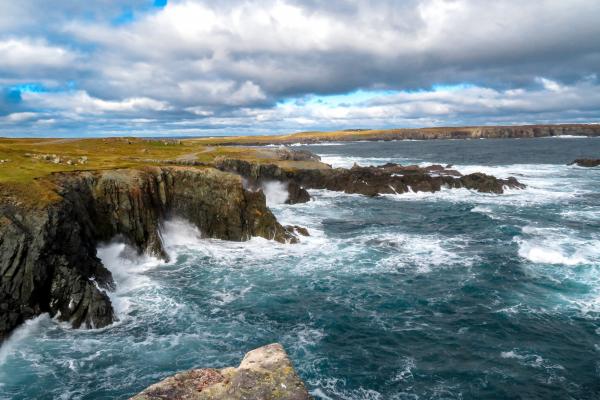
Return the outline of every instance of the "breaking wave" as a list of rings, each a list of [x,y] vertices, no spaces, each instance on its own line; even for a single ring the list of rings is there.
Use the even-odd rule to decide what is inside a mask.
[[[111,242],[98,247],[98,255],[116,278],[117,290],[110,295],[121,321],[101,330],[74,330],[45,316],[24,323],[0,349],[0,398],[126,398],[159,379],[186,368],[237,365],[245,351],[277,340],[283,344],[315,399],[383,399],[521,397],[585,398],[597,387],[596,356],[600,343],[600,237],[597,171],[569,166],[562,160],[553,164],[534,151],[536,146],[548,146],[567,160],[592,147],[587,141],[574,150],[559,141],[456,141],[441,142],[353,143],[323,148],[324,161],[336,166],[373,165],[395,162],[416,164],[453,162],[461,173],[482,172],[502,177],[513,176],[529,186],[524,190],[511,190],[502,195],[483,194],[463,189],[428,193],[411,193],[373,198],[312,189],[310,203],[286,205],[286,189],[279,183],[263,187],[269,206],[281,223],[305,226],[311,234],[295,245],[275,243],[258,237],[239,243],[201,237],[203,233],[183,219],[165,220],[161,232],[170,262],[138,254],[123,243]],[[479,146],[493,155],[504,150],[502,163],[488,162],[470,147]],[[585,139],[572,139],[568,146],[576,146]],[[453,152],[462,156],[449,160]]]

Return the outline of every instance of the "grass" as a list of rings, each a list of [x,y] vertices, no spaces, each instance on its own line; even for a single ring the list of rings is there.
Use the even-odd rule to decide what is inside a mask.
[[[296,166],[311,167],[305,162],[279,161],[273,158],[273,152],[260,148],[225,146],[216,146],[209,142],[205,143],[197,140],[149,140],[134,138],[66,139],[0,139],[0,159],[6,162],[0,162],[0,204],[8,199],[33,206],[46,204],[59,199],[50,178],[53,173],[65,172],[90,171],[125,168],[137,168],[147,166],[173,165],[175,163],[197,162],[209,165],[219,158],[230,158],[243,159],[255,162],[264,162],[277,163],[284,167],[292,167]],[[54,156],[60,157],[61,163],[53,163]],[[86,162],[80,163],[82,157],[86,157]],[[72,161],[73,165],[67,164],[68,159]],[[206,167],[199,164],[198,168]]]
[[[177,163],[196,162],[209,165],[219,158],[233,158],[259,162],[275,163],[284,168],[321,168],[323,164],[312,162],[281,161],[274,157],[274,152],[268,149],[248,146],[255,145],[354,140],[413,138],[435,138],[450,134],[462,137],[477,137],[483,133],[506,128],[517,131],[548,127],[537,126],[485,127],[443,127],[415,129],[367,130],[350,130],[326,132],[304,132],[288,135],[202,138],[179,140],[149,140],[134,138],[64,139],[0,139],[0,160],[8,160],[8,162],[0,162],[0,205],[7,199],[29,202],[33,204],[44,204],[57,198],[50,177],[53,173],[141,167],[151,165],[157,166]],[[594,135],[600,135],[600,125],[562,125],[574,132],[585,128]],[[42,159],[44,155],[55,155],[61,157],[62,163],[53,163],[52,160]],[[82,157],[88,157],[84,164],[77,162]],[[74,161],[73,165],[66,164],[66,160]]]

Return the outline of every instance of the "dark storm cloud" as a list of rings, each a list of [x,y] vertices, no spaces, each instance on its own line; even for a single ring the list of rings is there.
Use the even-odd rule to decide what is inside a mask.
[[[5,134],[84,131],[98,134],[124,131],[142,134],[152,131],[198,134],[204,132],[235,133],[364,126],[404,126],[524,122],[599,121],[598,78],[600,71],[600,3],[590,0],[525,2],[508,0],[489,3],[475,0],[342,1],[292,0],[282,1],[167,1],[166,5],[147,0],[81,2],[74,0],[53,1],[25,0],[0,4],[0,126]],[[350,93],[343,102],[331,103],[326,95]],[[360,89],[373,94],[358,101],[352,93]],[[19,102],[9,101],[7,93],[20,96]],[[46,89],[33,91],[24,86],[33,84]]]

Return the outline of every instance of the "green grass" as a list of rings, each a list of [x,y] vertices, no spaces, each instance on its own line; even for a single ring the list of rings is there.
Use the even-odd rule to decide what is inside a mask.
[[[282,167],[307,166],[306,162],[298,163],[273,159],[273,153],[264,149],[232,146],[216,146],[211,143],[194,140],[148,140],[132,138],[82,139],[0,139],[0,160],[9,160],[0,164],[0,201],[10,200],[33,205],[44,205],[59,198],[54,189],[51,177],[52,173],[65,172],[89,171],[125,168],[137,168],[147,166],[171,165],[175,162],[195,161],[210,164],[219,158],[230,158],[243,159],[255,162],[279,163]],[[61,158],[63,162],[56,164],[51,161],[38,158],[45,155],[55,155]],[[87,161],[83,164],[76,162],[82,157],[87,157]],[[66,160],[73,160],[75,165],[67,165]]]

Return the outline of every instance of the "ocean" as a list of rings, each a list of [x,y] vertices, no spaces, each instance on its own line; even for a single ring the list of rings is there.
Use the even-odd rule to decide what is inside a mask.
[[[278,184],[268,187],[269,205],[281,222],[306,226],[312,234],[297,244],[281,244],[257,238],[241,243],[199,238],[202,234],[183,220],[167,220],[163,234],[173,261],[164,264],[155,259],[124,256],[125,245],[117,242],[101,245],[99,255],[115,276],[118,288],[112,296],[120,321],[101,330],[75,330],[44,315],[25,323],[0,348],[0,399],[123,399],[153,383],[186,368],[236,366],[247,351],[272,342],[282,343],[315,399],[600,399],[600,169],[565,165],[579,157],[600,157],[600,138],[546,138],[540,139],[367,142],[304,146],[335,166],[372,165],[394,162],[405,164],[450,164],[463,173],[480,171],[504,178],[512,175],[528,186],[523,190],[511,190],[502,195],[482,194],[462,189],[428,193],[410,193],[372,198],[327,191],[312,191],[312,202],[286,206]]]

